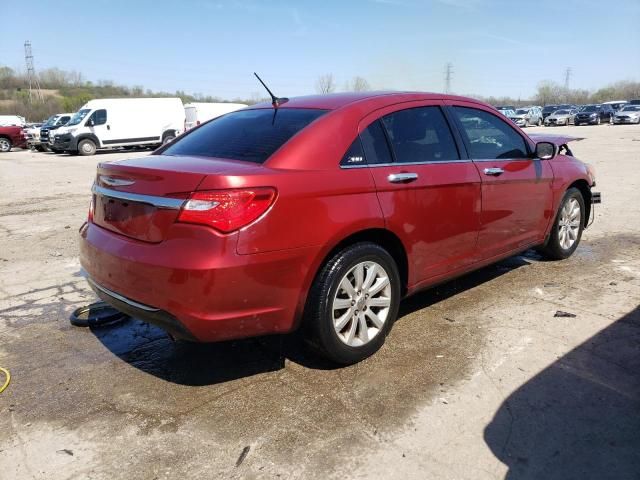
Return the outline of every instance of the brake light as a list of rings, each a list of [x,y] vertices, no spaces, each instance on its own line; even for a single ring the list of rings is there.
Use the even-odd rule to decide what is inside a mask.
[[[259,188],[194,192],[183,206],[178,217],[178,222],[198,224],[209,226],[224,233],[228,233],[241,228],[253,222],[266,212],[273,203],[276,197],[276,189],[269,187],[257,187]]]
[[[88,217],[88,222],[93,222],[94,217],[95,205],[95,196],[92,196],[89,208]]]

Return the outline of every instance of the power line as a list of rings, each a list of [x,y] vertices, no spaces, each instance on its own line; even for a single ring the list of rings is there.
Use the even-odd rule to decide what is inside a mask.
[[[29,84],[29,100],[31,104],[35,96],[40,102],[44,102],[42,93],[40,87],[39,81],[36,75],[34,64],[32,51],[31,42],[27,40],[24,45],[25,53],[25,61],[27,69],[27,73]]]
[[[453,71],[453,67],[451,62],[446,63],[445,72],[445,93],[450,93],[451,91],[451,84]]]

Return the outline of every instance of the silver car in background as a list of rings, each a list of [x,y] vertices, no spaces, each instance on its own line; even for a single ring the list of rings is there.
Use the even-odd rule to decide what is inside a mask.
[[[553,112],[552,114],[545,118],[544,123],[545,126],[557,126],[561,125],[568,126],[574,122],[574,117],[578,110],[566,109],[560,109]]]
[[[517,125],[521,127],[525,127],[533,125],[541,126],[543,121],[542,110],[538,107],[522,107],[524,108],[519,108],[515,111],[515,115],[509,117]]]
[[[640,105],[625,105],[616,112],[613,117],[613,123],[616,124],[640,124]]]

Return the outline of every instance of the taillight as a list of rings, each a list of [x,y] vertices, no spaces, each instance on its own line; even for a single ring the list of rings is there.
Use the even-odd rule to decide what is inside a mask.
[[[231,190],[202,191],[194,192],[183,206],[178,217],[178,222],[206,225],[225,233],[239,229],[253,222],[267,211],[276,198],[276,189],[269,187],[254,188]]]
[[[95,206],[95,196],[92,196],[89,208],[88,217],[88,222],[93,222]]]

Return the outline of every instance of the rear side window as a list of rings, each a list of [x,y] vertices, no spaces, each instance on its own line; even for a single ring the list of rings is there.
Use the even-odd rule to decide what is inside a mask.
[[[470,156],[474,159],[500,159],[523,158],[528,157],[525,141],[515,130],[500,118],[483,110],[463,107],[454,107],[453,110],[461,125],[462,133],[466,138]]]
[[[392,163],[393,160],[386,137],[385,133],[382,126],[379,121],[375,121],[360,134],[367,164],[385,164]]]
[[[185,155],[211,157],[246,161],[260,164],[265,162],[273,153],[297,133],[326,112],[325,110],[309,109],[291,109],[284,108],[276,110],[270,109],[248,110],[238,111],[225,115],[205,124],[172,143],[160,153],[167,155]]]
[[[440,108],[436,106],[430,106],[407,109],[390,114],[382,118],[382,122],[386,130],[398,163],[425,162],[432,162],[454,160],[460,159],[450,128]]]

